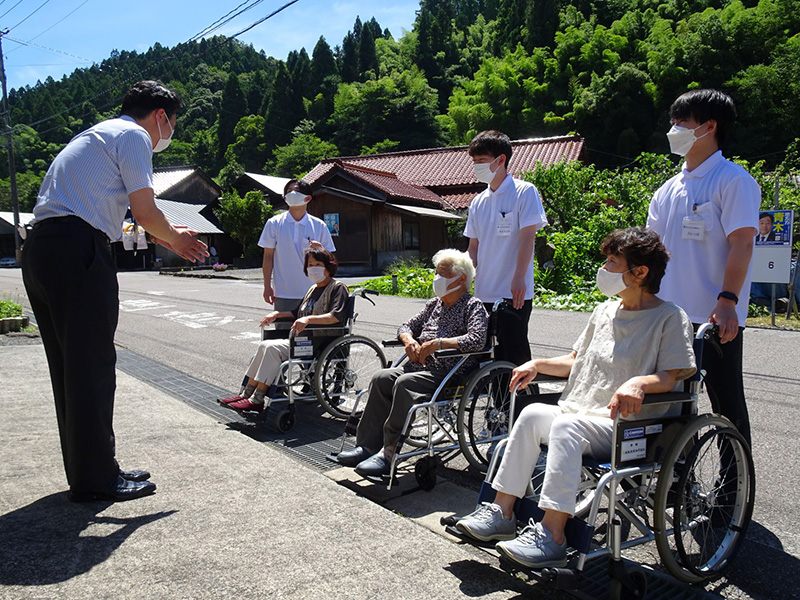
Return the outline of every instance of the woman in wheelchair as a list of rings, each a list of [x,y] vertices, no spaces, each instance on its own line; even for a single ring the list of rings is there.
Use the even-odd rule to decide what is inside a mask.
[[[615,231],[604,240],[601,249],[607,260],[597,273],[597,287],[608,297],[618,296],[596,307],[586,327],[569,354],[549,359],[534,359],[513,370],[510,385],[525,389],[538,373],[569,378],[557,406],[535,402],[525,407],[514,424],[497,474],[492,483],[496,495],[493,503],[483,503],[476,511],[456,523],[457,530],[481,541],[500,541],[495,545],[499,552],[518,564],[534,569],[565,566],[566,562],[565,524],[574,515],[583,454],[605,460],[611,455],[613,420],[618,413],[623,417],[639,413],[645,394],[671,391],[678,380],[690,377],[696,370],[692,342],[692,326],[687,316],[679,307],[656,297],[669,257],[657,233],[638,227]],[[541,522],[530,522],[518,536],[513,510],[516,499],[523,497],[537,462],[542,444],[547,444],[546,469],[538,506],[546,513]]]
[[[468,254],[454,249],[445,249],[436,253],[433,258],[435,269],[433,287],[436,297],[428,301],[423,309],[398,329],[397,337],[404,345],[408,360],[403,366],[381,370],[372,378],[367,402],[357,430],[355,448],[338,454],[337,461],[344,466],[355,467],[359,475],[376,477],[387,475],[408,412],[411,406],[430,397],[447,374],[457,363],[459,358],[437,358],[433,352],[442,349],[457,349],[462,352],[474,352],[485,347],[488,317],[482,302],[468,293],[474,277],[475,269]],[[456,375],[457,377],[475,368],[477,360],[467,360]]]
[[[307,292],[296,313],[274,311],[266,315],[260,322],[260,326],[272,324],[276,319],[296,319],[290,329],[296,334],[302,332],[307,325],[329,325],[341,323],[349,300],[347,285],[332,278],[338,270],[338,265],[333,255],[321,246],[313,246],[306,251],[303,268],[304,272],[314,284]],[[221,404],[238,411],[263,411],[265,404],[265,397],[270,385],[275,381],[282,363],[290,357],[290,343],[288,339],[269,339],[261,342],[246,371],[247,383],[242,394],[219,400]]]

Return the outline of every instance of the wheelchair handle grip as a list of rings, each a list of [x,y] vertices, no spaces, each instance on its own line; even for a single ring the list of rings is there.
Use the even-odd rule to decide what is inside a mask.
[[[392,339],[385,339],[381,341],[381,344],[385,347],[397,347],[405,345],[399,340],[395,338],[390,338]]]

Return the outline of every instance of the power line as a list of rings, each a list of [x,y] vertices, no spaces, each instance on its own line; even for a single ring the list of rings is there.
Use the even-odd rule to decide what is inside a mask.
[[[143,74],[137,70],[137,76],[129,77],[90,97],[58,112],[25,125],[15,125],[14,131],[20,130],[25,127],[32,127],[67,113],[76,108],[88,102],[117,90],[123,85],[128,84]],[[205,54],[235,39],[239,36],[276,15],[300,0],[291,0],[263,18],[258,20],[246,28],[231,36],[223,36],[220,42],[206,49]],[[180,47],[192,41],[191,38],[189,41],[176,45],[173,50],[155,64],[149,65],[151,69],[174,57],[174,52]],[[52,49],[47,49],[91,62],[87,59]],[[95,108],[101,109],[112,104],[110,102]],[[5,37],[17,43],[25,43],[18,40]],[[56,128],[50,128],[39,133],[44,133]],[[264,0],[255,0],[258,4]],[[244,10],[236,14],[242,14]],[[37,44],[30,44],[36,46]]]
[[[38,44],[34,43],[31,41],[24,41],[5,35],[4,34],[4,38],[23,46],[32,46],[49,51],[55,53],[65,55],[74,58],[76,58],[82,61],[90,63],[95,63],[93,60],[70,53]]]
[[[26,42],[28,44],[34,40],[40,37],[61,23],[86,4],[90,0],[84,0],[84,1],[63,17],[57,21],[55,23]],[[19,50],[22,46],[18,46],[10,51],[6,54]]]
[[[231,21],[234,18],[253,8],[263,0],[246,0],[223,16],[218,19],[213,23],[206,27],[198,33],[191,37],[188,41],[193,41],[205,36]],[[239,12],[235,12],[250,2],[254,2],[255,3]]]
[[[19,1],[7,11],[1,15],[0,14],[0,19],[1,19],[11,12],[15,8],[24,0],[17,0]]]
[[[44,0],[44,2],[27,16],[15,25],[8,29],[9,32],[23,23],[27,20],[47,4],[51,1],[49,0]]]

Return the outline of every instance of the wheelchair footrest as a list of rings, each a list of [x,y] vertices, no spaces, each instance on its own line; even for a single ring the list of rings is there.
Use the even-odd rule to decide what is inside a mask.
[[[570,568],[559,568],[549,567],[542,569],[533,569],[512,561],[501,554],[500,557],[500,567],[513,575],[521,573],[534,580],[545,582],[552,586],[555,590],[577,590],[579,586],[579,582],[581,574],[578,570]]]

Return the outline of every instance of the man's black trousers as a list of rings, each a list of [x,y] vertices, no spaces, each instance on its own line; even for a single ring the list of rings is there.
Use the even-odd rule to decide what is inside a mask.
[[[532,309],[532,299],[524,300],[523,307],[514,310],[511,299],[506,299],[505,303],[500,306],[496,314],[492,314],[493,303],[483,303],[491,318],[496,319],[496,329],[498,342],[494,352],[494,359],[508,361],[518,366],[531,359],[531,352],[528,337],[528,327]]]
[[[113,427],[113,408],[116,383],[114,335],[117,326],[119,306],[116,270],[106,236],[79,218],[70,216],[44,220],[36,224],[26,239],[22,256],[23,281],[42,337],[49,366],[66,475],[71,490],[75,492],[107,491],[116,482],[119,470],[116,460]]]

